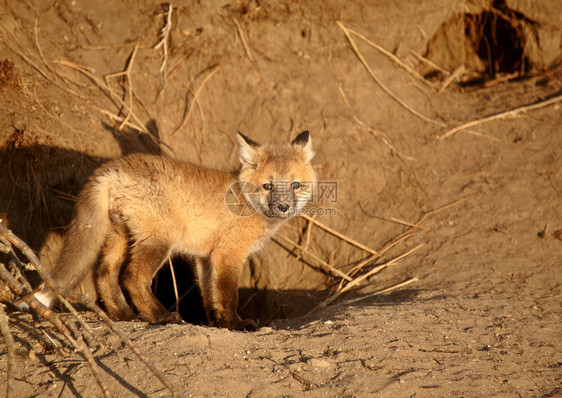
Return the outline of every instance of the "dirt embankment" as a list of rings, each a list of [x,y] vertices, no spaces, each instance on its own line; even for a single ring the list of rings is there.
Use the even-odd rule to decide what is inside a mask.
[[[234,133],[239,130],[258,141],[284,141],[304,130],[310,130],[316,153],[315,166],[327,190],[315,209],[334,209],[337,213],[315,219],[343,234],[338,237],[302,218],[294,220],[266,250],[250,260],[241,285],[241,313],[268,326],[255,333],[232,332],[199,325],[151,326],[138,321],[118,324],[182,394],[198,396],[559,396],[561,385],[562,148],[561,73],[562,8],[559,1],[479,1],[467,3],[436,0],[389,5],[383,2],[323,3],[274,2],[174,3],[174,8],[149,2],[1,2],[0,7],[0,212],[13,231],[29,243],[47,266],[55,258],[64,228],[70,221],[75,197],[93,170],[105,160],[132,152],[159,153],[214,167],[236,167]],[[51,327],[7,306],[18,355],[14,371],[16,396],[102,396],[86,364]],[[114,395],[167,396],[166,390],[96,317],[86,312],[87,323],[104,345],[93,349],[104,380]],[[373,274],[326,307],[300,318],[349,283],[325,272],[328,265],[355,278]],[[180,304],[187,320],[202,321],[197,298],[190,294]],[[185,264],[175,263],[181,290],[188,291],[192,279]],[[162,300],[173,300],[168,270],[159,277]],[[385,294],[372,294],[406,280],[410,284]],[[8,369],[5,343],[0,348],[0,369]],[[450,130],[469,121],[478,121],[458,131]],[[12,299],[6,288],[2,290],[3,301]],[[8,375],[0,371],[2,389]]]

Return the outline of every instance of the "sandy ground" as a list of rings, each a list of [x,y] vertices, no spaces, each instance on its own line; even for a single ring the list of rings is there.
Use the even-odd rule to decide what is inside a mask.
[[[308,4],[297,2],[199,4],[195,2],[174,3],[166,52],[158,46],[169,8],[148,2],[1,2],[0,7],[0,213],[5,214],[11,229],[30,244],[49,266],[72,213],[73,199],[93,169],[107,159],[135,151],[166,154],[213,167],[235,167],[234,134],[238,129],[258,141],[283,141],[308,128],[317,153],[315,165],[322,180],[337,182],[337,199],[320,205],[337,209],[337,215],[317,219],[366,246],[377,249],[406,231],[416,232],[358,274],[420,247],[326,307],[303,316],[336,290],[339,280],[318,272],[273,243],[249,262],[242,283],[241,313],[265,325],[256,332],[235,332],[194,324],[155,326],[140,322],[119,322],[119,326],[184,396],[273,397],[392,397],[493,396],[562,397],[561,293],[562,273],[562,102],[477,125],[442,139],[437,138],[461,123],[560,96],[562,88],[562,72],[554,60],[560,55],[562,12],[558,1],[507,3],[539,24],[550,65],[536,65],[521,79],[505,73],[471,84],[453,83],[440,93],[445,75],[419,80],[354,35],[358,49],[375,74],[398,98],[429,121],[413,114],[373,81],[336,20],[362,34],[424,74],[427,67],[411,55],[411,51],[424,55],[445,22],[459,13],[479,12],[480,2],[426,1],[407,1],[394,5],[378,2]],[[19,352],[15,368],[15,396],[103,396],[87,365],[49,325],[9,306],[10,326]],[[114,396],[170,396],[169,392],[91,312],[83,315],[103,345],[91,344],[105,383]],[[314,226],[309,243],[317,256],[346,273],[368,254]],[[279,233],[295,241],[306,235],[306,221],[297,218]],[[6,386],[7,349],[3,341],[0,347],[0,388]],[[374,292],[414,277],[417,281],[389,293],[367,297]],[[404,225],[416,223],[425,214],[421,228]],[[464,81],[478,74],[468,71]],[[129,75],[112,75],[128,69]]]

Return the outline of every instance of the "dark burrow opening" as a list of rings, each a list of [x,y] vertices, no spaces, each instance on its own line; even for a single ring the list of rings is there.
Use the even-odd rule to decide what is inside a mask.
[[[490,80],[501,74],[510,74],[517,73],[521,76],[533,68],[533,61],[529,55],[529,47],[531,42],[538,46],[538,32],[539,24],[518,11],[511,9],[504,0],[494,0],[489,8],[477,13],[468,13],[458,14],[444,22],[429,42],[425,57],[450,72],[463,65],[470,73],[469,79]],[[431,77],[438,74],[434,71],[428,71],[425,77]]]
[[[504,0],[496,0],[489,11],[484,11],[479,14],[465,14],[465,32],[472,42],[476,53],[486,66],[486,74],[493,77],[499,73],[509,73],[518,72],[523,73],[529,70],[532,66],[526,54],[526,47],[527,41],[525,29],[525,25],[532,27],[535,23],[520,13],[512,10],[506,5]]]
[[[208,325],[199,288],[197,285],[196,277],[194,269],[188,261],[181,257],[173,257],[173,275],[168,262],[161,268],[153,282],[153,290],[155,295],[168,311],[174,311],[178,310],[183,320],[190,323],[201,325]],[[176,288],[179,301],[176,300]],[[174,285],[174,278],[176,282]]]
[[[286,289],[278,289],[273,286],[261,288],[252,285],[248,286],[241,280],[241,286],[239,290],[239,300],[238,313],[242,318],[257,321],[260,326],[265,326],[276,320],[303,316],[315,308],[326,294],[319,286],[315,288],[311,286],[307,289],[300,288]],[[195,268],[190,259],[179,256],[172,257],[173,274],[167,261],[155,276],[152,287],[155,295],[168,311],[178,311],[183,320],[190,323],[200,325],[209,325],[202,299],[195,272]],[[248,266],[250,270],[264,266],[255,263],[250,257]],[[177,301],[176,296],[180,302],[176,305]]]

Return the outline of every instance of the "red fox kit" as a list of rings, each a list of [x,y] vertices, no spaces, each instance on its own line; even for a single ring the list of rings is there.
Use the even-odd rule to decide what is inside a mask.
[[[288,218],[299,213],[308,201],[315,182],[315,174],[310,163],[313,154],[309,134],[306,130],[288,145],[259,145],[238,132],[237,138],[241,165],[237,171],[227,172],[204,168],[188,163],[159,156],[135,154],[106,163],[95,172],[78,197],[76,214],[65,236],[63,248],[51,273],[55,281],[62,286],[73,289],[95,265],[101,252],[101,260],[95,272],[98,291],[108,313],[113,319],[130,320],[136,316],[121,290],[121,284],[125,288],[133,305],[144,320],[152,323],[181,322],[180,314],[167,311],[151,292],[151,283],[156,273],[169,256],[176,254],[198,257],[196,272],[207,316],[219,326],[234,329],[255,328],[253,321],[241,319],[237,313],[239,274],[248,255],[259,250]],[[46,288],[36,295],[40,301],[50,306],[55,295]]]

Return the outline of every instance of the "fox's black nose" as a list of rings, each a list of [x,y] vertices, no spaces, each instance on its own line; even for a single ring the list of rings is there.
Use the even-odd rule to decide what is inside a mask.
[[[280,205],[278,205],[278,209],[283,213],[286,213],[288,211],[289,207],[288,205],[284,204]]]

